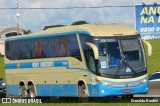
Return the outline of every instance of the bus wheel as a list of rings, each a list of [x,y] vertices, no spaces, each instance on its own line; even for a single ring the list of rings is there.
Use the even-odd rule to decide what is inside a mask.
[[[29,97],[31,98],[35,98],[36,97],[35,90],[33,85],[30,85],[29,88]]]
[[[79,85],[79,93],[80,101],[83,102],[89,102],[89,99],[87,89],[85,85],[86,84],[81,84],[83,85]]]
[[[26,86],[21,86],[19,87],[20,93],[20,97],[28,97],[28,93],[25,87]]]

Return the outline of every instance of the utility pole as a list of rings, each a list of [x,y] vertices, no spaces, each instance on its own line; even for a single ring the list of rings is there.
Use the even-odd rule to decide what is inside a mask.
[[[17,10],[16,14],[17,26],[17,35],[19,35],[19,15],[20,17],[19,8],[19,2],[20,1],[16,0],[16,6]]]

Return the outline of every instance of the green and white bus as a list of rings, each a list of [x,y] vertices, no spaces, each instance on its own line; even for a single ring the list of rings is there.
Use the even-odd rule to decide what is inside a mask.
[[[7,93],[14,96],[29,97],[52,97],[56,96],[61,97],[102,97],[118,95],[123,95],[144,94],[148,92],[148,86],[147,73],[146,60],[143,45],[140,36],[136,30],[126,25],[118,24],[85,24],[87,25],[68,26],[52,28],[39,32],[28,35],[24,35],[8,38],[6,39],[5,44],[5,68],[7,89]]]

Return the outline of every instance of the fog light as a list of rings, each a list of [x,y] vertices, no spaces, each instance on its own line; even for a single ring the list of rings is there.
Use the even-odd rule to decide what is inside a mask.
[[[104,90],[100,91],[103,93],[106,91]]]

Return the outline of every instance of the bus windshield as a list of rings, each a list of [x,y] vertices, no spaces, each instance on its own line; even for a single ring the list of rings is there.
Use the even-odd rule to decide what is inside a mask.
[[[143,49],[140,41],[138,38],[130,39],[104,39],[100,38],[94,40],[95,45],[98,47],[99,53],[99,61],[98,65],[99,69],[98,71],[99,75],[106,77],[117,78],[131,78],[139,76],[145,73],[146,73],[145,60]]]

